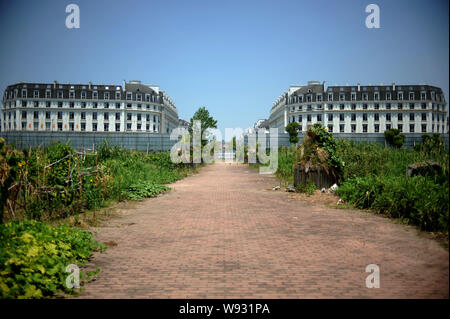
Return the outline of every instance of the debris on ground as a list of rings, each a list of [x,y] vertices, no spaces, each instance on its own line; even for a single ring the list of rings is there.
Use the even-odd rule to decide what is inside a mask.
[[[321,193],[325,193],[326,191],[325,187],[324,189],[323,187],[321,190]]]
[[[335,193],[338,188],[338,185],[337,184],[333,184],[329,189],[330,194],[331,193]]]
[[[286,189],[286,192],[295,192],[296,190],[294,186],[295,185],[288,185]]]
[[[273,187],[272,190],[277,191],[275,190],[280,190],[280,186],[275,186],[277,187]]]

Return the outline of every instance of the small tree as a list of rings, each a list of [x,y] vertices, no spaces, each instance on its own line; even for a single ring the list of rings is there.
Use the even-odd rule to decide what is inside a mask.
[[[394,128],[387,130],[384,132],[385,138],[388,144],[392,146],[397,148],[401,148],[403,145],[405,141],[405,135],[400,133],[401,132],[397,129]]]
[[[298,143],[299,140],[298,133],[300,129],[300,127],[299,123],[295,122],[292,122],[288,124],[285,129],[288,132],[289,136],[289,140],[291,144],[295,144]]]
[[[201,136],[203,136],[204,131],[208,130],[209,129],[216,129],[217,127],[217,120],[214,120],[214,119],[210,114],[208,110],[203,106],[198,109],[190,120],[190,124],[189,131],[192,137],[193,131],[193,120],[197,120],[201,121]],[[202,140],[202,147],[206,145],[207,141],[206,140]]]

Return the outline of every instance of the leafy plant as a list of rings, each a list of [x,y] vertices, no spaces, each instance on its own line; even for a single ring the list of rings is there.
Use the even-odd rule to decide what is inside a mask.
[[[299,139],[298,135],[300,128],[300,124],[296,122],[290,122],[285,128],[286,131],[289,135],[289,140],[291,144],[295,144],[298,143]]]
[[[403,133],[402,135],[400,132],[400,130],[393,128],[388,130],[387,130],[384,132],[385,138],[388,144],[392,146],[397,148],[401,148],[403,145],[405,141],[405,137]]]

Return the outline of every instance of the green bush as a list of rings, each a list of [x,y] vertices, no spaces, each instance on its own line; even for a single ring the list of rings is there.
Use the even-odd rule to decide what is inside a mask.
[[[350,179],[343,183],[336,193],[344,199],[359,208],[369,208],[393,218],[400,218],[411,224],[418,225],[421,229],[431,231],[448,231],[449,205],[448,183],[444,185],[440,185],[432,179],[421,176],[410,177],[402,176],[397,176],[373,177],[367,177]]]
[[[397,148],[401,148],[403,145],[405,141],[405,135],[400,133],[400,130],[393,128],[388,130],[387,130],[384,132],[385,138],[389,145],[390,145]]]
[[[122,196],[132,200],[138,200],[143,199],[149,197],[153,197],[170,189],[170,188],[163,185],[146,182],[140,182],[135,184],[128,186],[126,190]]]
[[[68,275],[65,270],[69,264],[83,265],[90,257],[93,251],[106,249],[103,245],[95,241],[89,232],[65,226],[54,227],[38,221],[16,221],[0,225],[0,298],[39,298],[51,296],[59,292],[72,293],[71,289],[66,288],[65,281]]]

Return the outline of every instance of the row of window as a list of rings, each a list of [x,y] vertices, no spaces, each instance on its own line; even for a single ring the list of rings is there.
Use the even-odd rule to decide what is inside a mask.
[[[137,121],[141,121],[144,117],[149,122],[152,118],[154,122],[159,121],[159,116],[147,114],[142,115],[140,112],[136,114]],[[120,120],[121,116],[121,112],[112,113],[108,112],[104,112],[103,115],[104,120],[110,120],[112,117],[116,120]],[[62,119],[63,115],[63,112],[51,112],[47,111],[45,114],[45,119],[50,119],[52,114],[56,114],[57,119]],[[16,118],[16,112],[9,112],[7,118],[7,114],[8,113],[4,112],[4,118],[11,120],[12,117]],[[21,116],[23,121],[27,119],[27,111],[22,111]],[[34,119],[39,119],[39,112],[35,110],[32,114]],[[92,112],[92,120],[97,120],[98,116],[98,112]],[[86,120],[86,112],[80,112],[80,117],[82,120]],[[126,113],[127,121],[132,121],[132,113]],[[72,112],[69,112],[69,119],[74,119],[76,113]]]
[[[79,125],[72,122],[68,123],[68,125],[61,122],[58,122],[56,125],[46,121],[45,126],[45,131],[54,130],[63,131],[63,126],[65,130],[74,131],[79,128],[82,131],[86,131],[86,123],[80,123],[80,127]],[[39,131],[39,123],[35,122],[29,124],[22,122],[21,125],[22,130],[32,130]],[[145,124],[145,131],[152,132],[159,132],[159,125],[157,124],[149,125],[151,124]],[[113,131],[111,126],[107,123],[104,123],[103,127],[103,131],[107,132],[109,131]],[[94,132],[98,131],[98,123],[92,123],[92,128],[90,129]],[[142,131],[144,127],[142,124],[139,123],[135,125],[137,131]],[[121,129],[120,123],[115,123],[115,131],[120,133]],[[127,122],[126,127],[126,131],[132,131],[132,124]],[[13,122],[10,127],[13,131],[15,129],[15,125]],[[44,124],[41,124],[40,128],[44,130]]]
[[[339,124],[335,129],[335,125],[329,124],[327,127],[329,132],[334,133],[345,133],[345,124]],[[368,124],[363,124],[359,132],[357,130],[357,124],[351,124],[350,129],[351,133],[369,133],[368,132],[369,127]],[[412,133],[416,132],[415,124],[409,124],[409,131],[404,131],[404,127],[403,124],[397,124],[397,128],[401,132],[408,132]],[[432,132],[439,131],[440,128],[442,133],[444,131],[444,125],[438,126],[440,125],[432,125]],[[373,124],[373,133],[380,133],[381,128],[380,124]],[[420,132],[425,133],[427,132],[427,124],[422,124],[420,127]],[[385,124],[385,130],[388,130],[392,128],[392,124]],[[303,131],[303,126],[300,124],[300,131]]]
[[[32,98],[44,98],[48,99],[56,97],[56,98],[61,99],[67,98],[71,99],[75,99],[76,97],[75,91],[69,91],[68,96],[64,96],[64,91],[57,91],[56,96],[52,97],[52,90],[45,90],[45,96],[40,96],[40,90],[34,90],[33,93]],[[159,100],[158,95],[154,94],[150,94],[134,93],[136,101],[140,101],[153,102],[158,102]],[[112,92],[104,91],[103,94],[103,100],[109,100],[114,97],[116,101],[117,100],[121,100],[122,96],[121,91]],[[99,91],[93,91],[91,95],[86,91],[81,91],[78,98],[83,99],[99,99]],[[8,99],[18,98],[18,93],[17,89],[9,92],[5,91],[5,99],[10,98]],[[133,92],[126,92],[126,100],[133,100]],[[21,98],[28,98],[27,89],[22,89]]]
[[[326,104],[324,105],[318,104],[314,105],[307,105],[293,106],[290,108],[291,112],[298,111],[310,111],[314,109],[317,110],[321,110],[326,108],[328,110],[346,110],[345,104]],[[372,105],[374,110],[384,110],[382,109],[388,110],[392,109],[396,105],[391,105],[391,103],[382,104],[380,108],[380,104],[377,103]],[[356,105],[358,104],[351,104],[350,107],[351,110],[369,110],[369,104]],[[408,108],[412,110],[417,108],[415,103],[411,103],[404,105],[401,103],[396,104],[397,109],[401,110],[405,108]],[[432,110],[440,110],[445,111],[445,105],[441,105],[432,103]],[[420,109],[427,109],[427,103],[420,103]]]
[[[419,96],[416,96],[415,92],[409,92],[409,96],[403,92],[399,92],[393,94],[390,92],[385,92],[385,100],[404,100],[407,95],[409,100],[416,100]],[[304,95],[294,95],[289,98],[289,103],[294,103],[313,102],[313,95],[308,93],[304,99]],[[343,101],[347,101],[349,96],[344,93],[339,93],[339,95],[335,96],[334,93],[327,93],[328,101],[334,101],[336,96],[336,100]],[[431,93],[431,99],[434,100],[442,101],[442,98],[440,94],[436,94],[433,90]],[[362,93],[360,100],[369,101],[369,93]],[[357,93],[353,91],[350,95],[350,101],[357,101]],[[380,100],[380,92],[373,92],[373,100]],[[421,92],[420,95],[420,100],[427,100],[427,92]],[[323,98],[322,94],[316,94],[315,97],[316,97],[315,101],[322,102]]]
[[[102,107],[106,109],[112,108],[121,109],[121,103],[108,103],[110,102],[100,103],[96,102],[90,103],[82,102],[78,105],[82,108],[86,108],[88,107],[97,108]],[[154,110],[158,111],[161,109],[159,105],[143,104],[136,104],[137,109],[143,109]],[[31,100],[29,104],[26,100],[22,100],[20,104],[21,107],[28,107],[28,105],[32,105],[34,107],[38,107],[41,105],[39,101],[32,101]],[[75,108],[75,102],[69,102],[65,104],[60,101],[58,102],[54,102],[53,105],[60,108],[64,107],[68,105],[69,108]],[[16,107],[16,101],[13,101],[6,104],[5,106],[10,107]],[[51,101],[45,101],[45,107],[51,107],[52,105]],[[133,107],[133,103],[127,103],[125,107],[129,109]]]
[[[432,121],[436,121],[435,120],[444,122],[445,120],[444,114],[432,114]],[[335,114],[330,113],[326,115],[328,120],[329,121],[333,121]],[[409,120],[414,121],[416,117],[416,113],[409,113]],[[421,118],[422,122],[427,120],[427,113],[420,113]],[[403,114],[398,112],[397,117],[397,121],[403,121]],[[367,122],[368,118],[368,114],[363,112],[362,116],[362,120]],[[344,121],[345,114],[341,113],[335,115],[340,117],[339,118],[340,121]],[[391,114],[386,112],[385,117],[386,121],[391,121]],[[374,117],[374,121],[379,121],[380,114],[375,112]],[[297,115],[297,122],[303,122],[303,115]],[[351,121],[356,121],[356,113],[351,113],[350,118],[351,116]],[[309,123],[311,121],[312,115],[308,113],[305,117]],[[322,121],[322,114],[316,114],[317,121]],[[292,115],[290,123],[296,121],[296,117]]]

